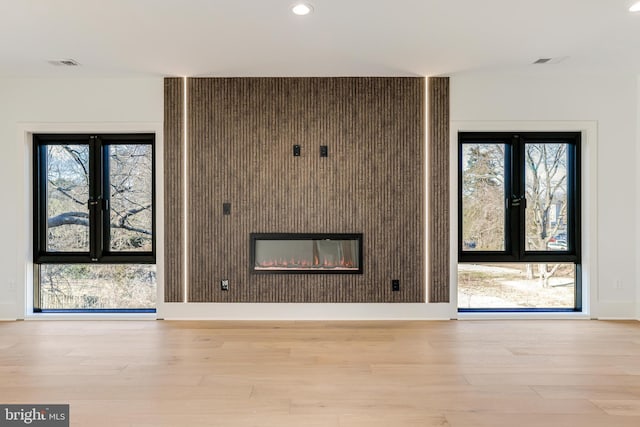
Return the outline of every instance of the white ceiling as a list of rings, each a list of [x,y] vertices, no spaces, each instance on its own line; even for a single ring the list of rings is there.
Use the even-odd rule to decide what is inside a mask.
[[[502,68],[548,67],[577,70],[601,69],[640,73],[640,14],[627,12],[632,0],[312,0],[315,12],[307,17],[296,17],[289,10],[295,0],[0,0],[0,76],[54,77],[192,76],[412,76],[447,75],[466,70]],[[530,64],[539,57],[569,57],[558,64],[539,66]],[[83,65],[75,68],[49,65],[49,60],[73,58]]]

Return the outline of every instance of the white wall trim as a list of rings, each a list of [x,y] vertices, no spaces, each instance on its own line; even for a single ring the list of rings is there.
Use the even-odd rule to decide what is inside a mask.
[[[636,259],[635,266],[636,264],[634,285],[636,289],[636,319],[640,321],[640,248],[638,244],[640,241],[640,227],[636,225],[635,242]],[[635,139],[636,145],[636,164],[640,164],[640,74],[636,79],[636,121],[636,135]],[[635,172],[636,193],[635,191],[636,207],[636,215],[640,214],[640,171],[636,167]]]
[[[455,305],[444,303],[431,304],[423,303],[188,303],[164,303],[158,317],[168,320],[319,320],[450,320],[455,312]]]
[[[21,162],[22,172],[19,176],[22,181],[18,186],[22,187],[24,197],[22,207],[23,215],[19,216],[19,227],[22,237],[16,244],[18,265],[25,266],[19,270],[17,289],[17,299],[14,319],[37,318],[42,319],[61,318],[88,318],[95,315],[64,316],[33,315],[33,240],[32,221],[33,213],[32,199],[33,153],[32,134],[37,133],[111,133],[142,132],[155,134],[156,200],[156,245],[157,267],[157,302],[164,301],[164,272],[162,260],[164,259],[164,232],[163,141],[163,122],[88,122],[66,123],[32,122],[18,122],[17,127],[17,135],[16,139],[22,146],[23,157]]]
[[[634,313],[635,307],[635,301],[603,301],[601,300],[597,302],[597,311],[591,315],[591,318],[602,320],[636,320],[633,315],[627,316],[618,314],[621,313]]]
[[[598,272],[597,185],[597,161],[598,125],[597,121],[452,121],[450,138],[451,152],[451,163],[450,170],[451,184],[450,189],[451,207],[450,211],[451,231],[450,241],[451,249],[451,269],[452,273],[451,288],[452,301],[457,306],[457,287],[458,283],[457,272],[458,202],[457,198],[458,180],[458,154],[457,150],[458,142],[458,132],[465,131],[487,132],[491,131],[502,132],[549,131],[580,131],[582,135],[581,147],[582,151],[581,201],[582,223],[582,262],[583,276],[582,280],[583,306],[582,315],[588,317],[597,317],[598,313],[608,313],[604,306],[599,306],[598,291]],[[511,314],[512,318],[532,318],[531,313]],[[495,316],[489,315],[481,318],[505,318],[497,313],[491,313]],[[457,317],[471,318],[467,315],[462,316]]]

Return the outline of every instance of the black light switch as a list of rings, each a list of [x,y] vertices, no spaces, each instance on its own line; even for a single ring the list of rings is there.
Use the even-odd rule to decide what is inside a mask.
[[[392,292],[393,290],[395,292],[400,291],[400,281],[396,279],[392,280]]]
[[[297,156],[296,157],[301,155],[301,146],[296,144],[296,145],[293,146],[293,156]]]
[[[223,203],[223,215],[230,215],[231,213],[231,203]]]
[[[320,146],[320,157],[328,157],[328,146],[324,145],[322,146]]]

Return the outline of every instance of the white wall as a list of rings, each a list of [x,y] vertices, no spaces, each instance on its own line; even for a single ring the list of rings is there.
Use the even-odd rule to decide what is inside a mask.
[[[566,72],[554,72],[533,66],[526,71],[489,71],[457,74],[451,77],[451,121],[521,122],[530,121],[595,121],[597,125],[597,186],[590,191],[597,197],[597,278],[592,278],[591,316],[601,318],[636,318],[638,291],[636,261],[636,224],[637,206],[636,151],[638,117],[637,112],[638,89],[636,75],[582,75]]]
[[[0,79],[0,182],[5,183],[1,188],[0,235],[0,319],[13,319],[24,317],[24,283],[29,273],[26,269],[30,246],[25,235],[31,225],[31,213],[29,209],[29,184],[26,180],[30,160],[23,133],[30,128],[67,130],[80,129],[89,124],[88,129],[103,124],[102,128],[116,128],[131,123],[150,123],[149,128],[161,127],[163,119],[163,79],[147,79]]]

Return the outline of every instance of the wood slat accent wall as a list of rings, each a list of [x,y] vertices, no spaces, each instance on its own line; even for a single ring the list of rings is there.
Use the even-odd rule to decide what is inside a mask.
[[[183,261],[184,234],[183,197],[183,136],[184,116],[183,106],[184,102],[183,79],[179,78],[165,78],[164,83],[164,215],[165,224],[164,257],[165,302],[184,302]]]
[[[429,231],[429,302],[450,302],[450,204],[449,191],[450,187],[449,172],[449,142],[450,134],[449,127],[450,123],[449,112],[449,77],[433,77],[428,79],[429,101]]]
[[[188,103],[189,165],[188,176],[189,198],[189,302],[424,302],[424,198],[425,80],[420,78],[189,78]],[[249,236],[251,232],[291,232],[364,233],[364,275],[262,275],[249,273]],[[401,292],[391,292],[391,279],[400,279]],[[230,291],[220,291],[221,279],[230,279]],[[319,158],[320,145],[328,145],[329,157]],[[294,143],[302,146],[302,156],[294,157],[292,151]],[[222,204],[231,203],[231,215],[223,215]]]

